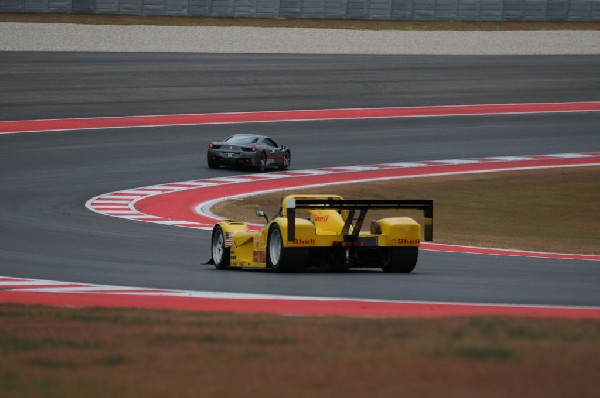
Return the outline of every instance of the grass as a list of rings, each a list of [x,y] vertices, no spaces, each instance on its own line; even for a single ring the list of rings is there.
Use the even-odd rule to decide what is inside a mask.
[[[441,243],[565,253],[600,254],[600,213],[596,210],[600,199],[600,167],[569,168],[490,173],[392,180],[366,183],[338,185],[274,193],[225,202],[213,206],[212,212],[223,217],[262,223],[255,215],[257,209],[263,209],[270,215],[275,214],[281,202],[281,196],[293,193],[335,193],[349,199],[434,199],[434,242]],[[381,218],[387,214],[373,211],[370,218]],[[415,218],[419,218],[419,214],[411,213]]]
[[[434,22],[406,21],[348,20],[322,19],[270,19],[248,18],[218,18],[196,17],[144,16],[114,15],[46,14],[24,13],[0,13],[0,22],[45,23],[68,23],[102,25],[143,25],[166,26],[238,26],[261,27],[302,28],[338,29],[367,30],[436,31],[505,31],[576,30],[600,30],[600,22],[569,22],[519,21],[487,22],[439,21]]]
[[[402,395],[459,397],[470,396],[501,397],[515,395],[532,397],[595,396],[600,385],[597,375],[600,370],[600,321],[508,318],[402,319],[362,319],[199,313],[114,309],[82,309],[0,304],[0,388],[3,398],[22,397],[102,397],[116,395],[127,397],[199,396],[324,397],[336,396],[353,397],[395,397]]]

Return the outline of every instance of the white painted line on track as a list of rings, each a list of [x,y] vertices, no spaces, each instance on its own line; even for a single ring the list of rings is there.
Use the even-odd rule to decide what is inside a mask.
[[[398,300],[373,299],[338,297],[281,295],[277,294],[222,292],[163,289],[82,283],[75,283],[47,280],[8,277],[0,276],[0,286],[5,285],[9,288],[3,290],[43,293],[92,293],[116,295],[128,294],[150,296],[203,298],[212,299],[229,299],[233,300],[242,299],[296,301],[356,301],[368,303],[403,303],[471,306],[530,308],[553,308],[576,309],[600,309],[598,306],[572,306],[550,305],[470,302],[469,303],[460,303],[440,301]],[[3,278],[15,281],[13,286],[8,282],[2,283]],[[37,286],[32,288],[26,286]]]

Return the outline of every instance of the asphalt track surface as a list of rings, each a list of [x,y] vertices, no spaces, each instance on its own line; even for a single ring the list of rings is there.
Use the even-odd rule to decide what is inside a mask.
[[[392,162],[596,151],[600,149],[600,113],[584,113],[449,117],[342,121],[323,121],[233,125],[183,126],[0,135],[0,275],[19,277],[154,288],[332,297],[460,302],[600,306],[600,266],[594,262],[422,252],[416,270],[408,275],[390,275],[375,271],[357,271],[340,274],[314,273],[283,275],[266,272],[221,272],[202,264],[208,257],[208,232],[113,219],[90,212],[84,205],[87,200],[102,193],[165,182],[237,175],[246,171],[210,170],[205,165],[205,143],[231,133],[251,131],[269,134],[293,149],[293,169]],[[600,56],[471,56],[313,56],[68,53],[3,53],[0,59],[0,120],[186,113],[397,106],[582,101],[598,100]]]

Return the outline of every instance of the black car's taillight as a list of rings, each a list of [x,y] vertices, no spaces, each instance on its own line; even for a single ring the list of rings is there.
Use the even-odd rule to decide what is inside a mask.
[[[211,142],[211,143],[208,144],[208,148],[213,149],[218,149],[222,146],[220,145],[218,145]]]
[[[246,152],[256,152],[257,150],[256,146],[251,146],[253,147],[242,147],[242,150]]]

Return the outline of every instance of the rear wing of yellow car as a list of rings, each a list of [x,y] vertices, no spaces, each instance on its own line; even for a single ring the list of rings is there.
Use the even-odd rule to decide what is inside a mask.
[[[341,232],[345,239],[353,239],[357,238],[365,218],[367,211],[373,209],[400,209],[419,210],[423,211],[424,221],[424,241],[433,241],[433,200],[428,199],[422,200],[346,200],[309,198],[311,199],[288,199],[286,205],[287,229],[287,241],[295,241],[295,227],[296,209],[322,209],[344,211],[348,211],[345,223]]]

